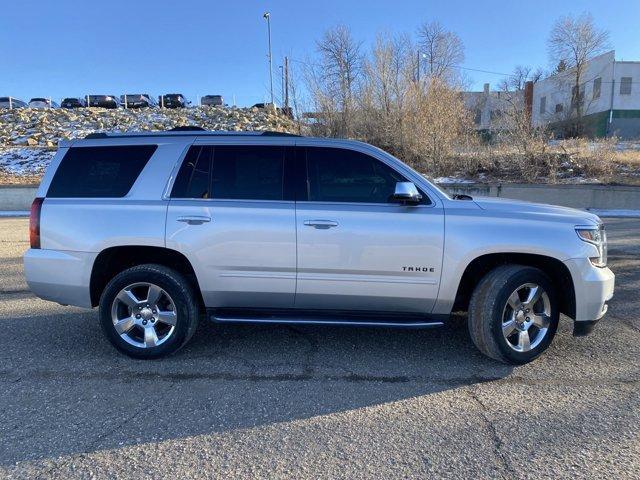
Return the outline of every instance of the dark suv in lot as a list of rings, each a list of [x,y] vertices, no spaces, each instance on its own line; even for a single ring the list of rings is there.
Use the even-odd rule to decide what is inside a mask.
[[[159,96],[159,102],[160,107],[165,108],[186,108],[190,103],[183,94],[173,93],[175,94],[167,94]]]
[[[201,98],[201,105],[204,106],[221,106],[224,104],[223,97],[220,95],[206,95]]]
[[[70,109],[81,108],[86,107],[86,103],[85,99],[81,98],[77,98],[73,97],[74,98],[64,98],[62,102],[61,103],[61,107],[63,108]]]
[[[120,104],[128,108],[145,108],[156,107],[157,105],[156,101],[148,94],[127,94],[121,96]]]
[[[98,107],[111,109],[115,109],[119,107],[120,103],[118,97],[115,95],[88,95],[88,107]]]

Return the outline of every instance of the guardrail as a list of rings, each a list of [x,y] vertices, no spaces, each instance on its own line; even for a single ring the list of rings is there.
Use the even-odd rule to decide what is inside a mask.
[[[584,209],[615,209],[640,210],[640,186],[630,186],[555,184],[456,184],[439,184],[440,187],[451,193],[479,196],[501,197]]]

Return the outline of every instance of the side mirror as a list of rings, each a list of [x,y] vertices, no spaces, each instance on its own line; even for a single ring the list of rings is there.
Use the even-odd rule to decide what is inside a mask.
[[[422,197],[414,183],[410,182],[397,182],[393,196],[393,201],[405,204],[410,204],[414,205],[419,203],[422,199]]]

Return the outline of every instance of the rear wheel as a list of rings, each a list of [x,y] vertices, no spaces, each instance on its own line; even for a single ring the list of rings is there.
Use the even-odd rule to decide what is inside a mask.
[[[551,281],[546,274],[536,268],[516,265],[506,265],[497,268],[487,274],[480,282],[473,293],[469,308],[469,329],[472,340],[478,349],[487,356],[506,363],[522,364],[532,361],[547,349],[553,338],[557,329],[559,316],[555,290]]]
[[[102,328],[110,342],[120,351],[134,358],[156,358],[170,354],[176,351],[186,343],[195,331],[199,312],[198,303],[190,283],[179,273],[162,265],[148,264],[130,268],[120,273],[109,282],[100,299],[100,317]]]

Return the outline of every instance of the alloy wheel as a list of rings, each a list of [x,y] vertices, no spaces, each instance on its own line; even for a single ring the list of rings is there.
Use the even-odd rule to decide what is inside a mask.
[[[112,301],[111,316],[114,328],[123,340],[132,345],[139,348],[150,348],[158,346],[164,343],[173,335],[177,321],[177,312],[175,304],[169,294],[160,287],[154,284],[145,282],[139,282],[123,288]]]
[[[502,320],[502,333],[509,347],[518,352],[527,352],[537,347],[547,335],[551,322],[551,303],[547,293],[540,285],[533,283],[526,283],[514,290],[509,297],[503,311]]]

